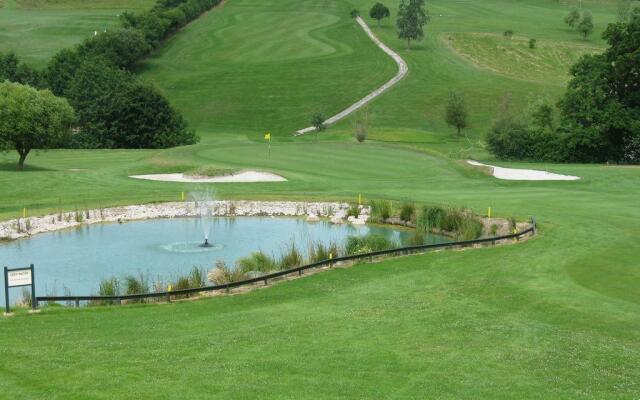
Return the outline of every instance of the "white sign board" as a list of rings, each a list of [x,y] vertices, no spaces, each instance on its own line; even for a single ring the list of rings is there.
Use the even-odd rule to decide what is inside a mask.
[[[31,269],[23,269],[19,270],[8,271],[8,287],[12,287],[30,285],[32,284],[32,278]]]

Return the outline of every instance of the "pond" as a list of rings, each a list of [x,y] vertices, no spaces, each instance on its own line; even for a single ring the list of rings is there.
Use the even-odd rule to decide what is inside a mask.
[[[349,235],[379,234],[403,244],[412,236],[411,231],[385,226],[372,226],[336,225],[325,221],[309,222],[301,218],[245,217],[216,217],[207,219],[195,218],[156,219],[118,224],[101,224],[89,225],[74,229],[42,234],[26,239],[0,244],[0,266],[27,267],[30,263],[35,265],[36,295],[64,295],[69,292],[75,295],[86,295],[97,294],[100,279],[143,273],[153,280],[167,281],[181,274],[187,274],[195,265],[209,271],[217,260],[224,260],[231,266],[238,259],[258,250],[278,256],[293,242],[304,255],[310,243],[315,242],[344,244]],[[21,297],[21,288],[10,289],[13,302]],[[428,242],[440,242],[446,239],[436,236],[427,237]],[[206,235],[211,247],[200,247]],[[0,298],[4,299],[4,285],[2,285]]]

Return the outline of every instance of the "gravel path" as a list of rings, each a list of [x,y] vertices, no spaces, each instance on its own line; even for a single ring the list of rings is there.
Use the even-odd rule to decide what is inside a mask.
[[[508,180],[525,180],[532,181],[555,180],[560,180],[564,181],[569,180],[579,180],[581,177],[557,174],[539,170],[507,168],[484,164],[473,160],[467,160],[467,163],[474,166],[487,167],[491,168],[493,176],[499,179]]]
[[[405,61],[395,52],[388,47],[378,39],[367,24],[360,16],[355,19],[362,28],[374,43],[394,60],[398,66],[398,73],[390,80],[380,87],[363,98],[346,109],[324,121],[324,125],[330,125],[342,119],[356,111],[383,93],[405,77],[408,72],[408,67]],[[296,131],[295,136],[301,135],[315,131],[315,127],[309,127]]]

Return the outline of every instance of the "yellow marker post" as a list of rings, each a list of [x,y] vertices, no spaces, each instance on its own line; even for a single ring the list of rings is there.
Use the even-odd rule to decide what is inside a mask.
[[[184,192],[185,191],[181,192],[181,201],[184,201],[185,199],[185,194]]]
[[[358,205],[362,205],[362,196],[363,195],[359,194],[358,199]]]
[[[331,252],[329,253],[330,267],[334,266],[333,265],[333,253]]]
[[[491,207],[488,207],[488,215],[487,213],[489,219],[490,217],[491,219]]]
[[[268,157],[270,157],[271,139],[271,133],[267,132],[264,136],[264,139],[268,141]]]

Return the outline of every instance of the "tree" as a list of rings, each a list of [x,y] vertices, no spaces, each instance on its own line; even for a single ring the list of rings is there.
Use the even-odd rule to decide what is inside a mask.
[[[580,19],[580,13],[578,9],[577,8],[573,8],[567,15],[564,20],[565,24],[567,24],[572,30],[575,29],[576,25]]]
[[[396,23],[398,35],[398,38],[406,40],[409,49],[411,40],[420,40],[424,37],[423,27],[429,20],[428,14],[424,7],[424,0],[401,0]]]
[[[20,62],[15,53],[10,52],[5,54],[0,53],[0,82],[7,80],[14,82],[32,86],[38,88],[43,88],[45,84],[43,77],[41,73],[31,68],[23,62]]]
[[[358,10],[357,9],[353,9],[350,13],[350,17],[354,19],[360,16],[360,14]]]
[[[32,149],[44,149],[53,147],[62,143],[70,133],[70,128],[75,118],[73,109],[65,99],[56,97],[48,90],[38,90],[29,86],[10,82],[0,83],[0,147],[6,150],[14,149],[19,153],[18,169],[23,171],[25,160]]]
[[[638,54],[640,54],[640,8],[632,11],[628,21],[610,24],[603,35],[609,46],[602,54],[584,56],[571,70],[572,77],[565,94],[559,103],[564,131],[569,132],[571,160],[596,162],[611,161],[621,161],[624,157],[624,147],[640,136],[640,79],[638,79]]]
[[[593,20],[591,12],[585,9],[581,20],[577,27],[577,31],[583,35],[584,40],[593,32],[594,28]]]
[[[455,92],[451,92],[448,100],[446,106],[445,118],[448,125],[455,127],[457,130],[458,135],[460,135],[462,129],[466,128],[468,123],[467,121],[468,115],[465,103],[463,97]]]
[[[509,29],[510,30],[506,30],[503,32],[503,36],[507,41],[511,41],[512,38],[514,34],[513,30]]]
[[[370,17],[377,20],[379,27],[381,19],[385,18],[390,16],[390,10],[380,2],[378,2],[371,8],[370,13]]]
[[[325,119],[324,115],[321,113],[315,113],[312,117],[311,121],[312,125],[315,129],[316,133],[323,131],[327,128],[326,127],[324,123]]]
[[[78,117],[81,133],[76,140],[75,146],[93,148],[162,148],[195,143],[199,140],[194,132],[187,129],[185,122],[162,95],[152,86],[140,82],[129,72],[112,67],[109,63],[99,59],[88,59],[82,63],[69,85],[67,95],[70,102],[78,111]]]

